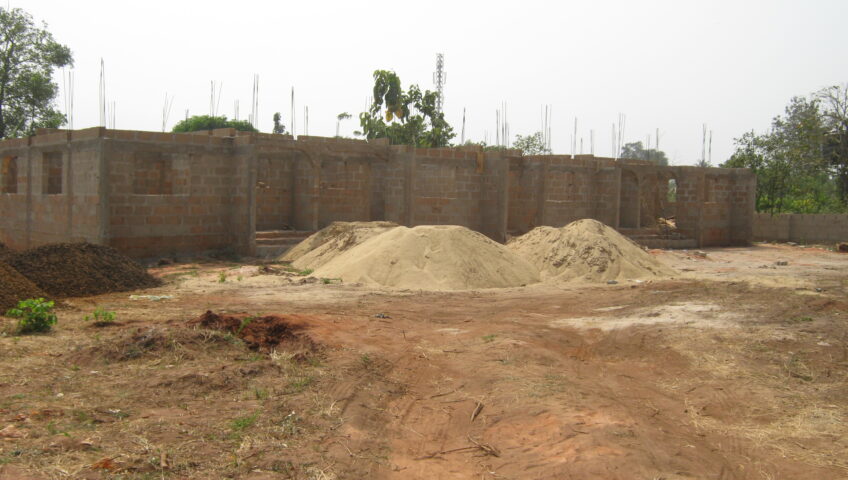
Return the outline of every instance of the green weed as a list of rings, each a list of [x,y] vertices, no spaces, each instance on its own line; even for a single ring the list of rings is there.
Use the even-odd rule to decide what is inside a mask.
[[[246,430],[254,425],[258,420],[260,413],[261,412],[257,411],[252,414],[236,418],[231,421],[230,426],[231,430],[235,433],[240,433]]]
[[[113,323],[116,318],[116,313],[113,311],[107,311],[101,307],[98,306],[93,313],[93,318],[96,324],[104,325]],[[84,319],[86,321],[92,320],[92,316],[86,315]]]

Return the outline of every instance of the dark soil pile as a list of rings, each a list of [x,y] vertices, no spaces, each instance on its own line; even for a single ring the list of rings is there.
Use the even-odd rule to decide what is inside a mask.
[[[4,244],[0,241],[0,262],[5,262],[7,258],[8,258],[14,255],[14,251],[9,248]]]
[[[262,317],[253,317],[246,315],[219,315],[207,310],[206,313],[195,319],[188,321],[189,325],[224,331],[232,334],[243,340],[248,347],[254,350],[271,351],[280,348],[295,352],[296,357],[302,357],[309,353],[317,350],[318,346],[311,338],[302,331],[304,327],[303,318],[294,315],[286,316],[271,315]]]
[[[7,263],[36,285],[49,294],[56,297],[88,296],[112,292],[118,292],[157,286],[161,282],[148,274],[145,268],[136,262],[109,247],[84,243],[63,243],[42,246],[24,251],[8,258]]]
[[[32,282],[8,265],[0,261],[0,316],[8,309],[16,306],[19,301],[31,298],[48,297],[46,293],[39,288]]]

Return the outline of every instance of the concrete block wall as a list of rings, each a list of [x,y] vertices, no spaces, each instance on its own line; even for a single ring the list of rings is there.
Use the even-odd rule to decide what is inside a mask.
[[[186,135],[178,135],[183,139],[191,137],[204,138],[213,142],[204,144],[182,141],[162,142],[105,138],[102,148],[105,172],[108,176],[102,192],[108,207],[107,243],[132,256],[141,257],[215,250],[237,247],[239,226],[235,219],[251,215],[244,202],[245,185],[238,185],[238,180],[246,175],[247,161],[234,154],[232,147],[221,138]],[[159,174],[171,178],[171,182],[160,184],[161,189],[142,187],[137,177],[149,177],[151,170],[164,167],[164,171]],[[242,206],[243,216],[235,215],[235,209]]]
[[[754,213],[752,227],[754,240],[761,241],[795,242],[804,244],[819,243],[825,244],[848,241],[848,214],[784,214],[772,215],[768,213]]]
[[[4,168],[0,173],[0,183],[4,187],[0,192],[0,241],[13,248],[23,249],[47,243],[74,241],[88,241],[94,243],[103,243],[100,220],[102,206],[99,195],[99,141],[91,139],[87,131],[58,132],[22,139],[8,140],[0,143],[0,159]]]
[[[510,162],[509,171],[507,228],[512,234],[525,232],[537,226],[546,225],[560,227],[580,218],[594,218],[616,227],[619,222],[620,171],[615,168],[613,160],[584,156],[571,157],[563,156],[532,156],[515,158]],[[637,205],[637,184],[634,178],[630,193],[633,199],[629,205]]]
[[[259,155],[257,159],[256,212],[256,230],[277,230],[292,226],[292,212],[294,204],[294,166],[296,161],[293,152],[283,152],[285,153]]]
[[[0,142],[0,240],[16,248],[76,239],[109,244],[133,256],[144,257],[230,248],[245,255],[255,251],[255,231],[277,229],[317,230],[334,221],[390,220],[404,225],[461,224],[502,242],[508,233],[519,234],[541,225],[562,226],[580,218],[594,218],[620,229],[652,228],[658,216],[675,216],[680,230],[704,246],[744,243],[751,239],[755,179],[751,171],[686,167],[659,167],[647,162],[579,156],[523,156],[517,151],[484,151],[479,148],[424,149],[345,139],[248,133],[227,129],[183,134],[97,129],[43,132],[35,137]],[[676,202],[668,201],[668,179],[677,181]],[[16,170],[15,179],[10,180],[8,171]]]

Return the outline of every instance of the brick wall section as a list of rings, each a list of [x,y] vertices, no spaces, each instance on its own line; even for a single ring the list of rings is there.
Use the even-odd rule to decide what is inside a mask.
[[[771,241],[805,243],[832,243],[848,241],[848,214],[786,214],[772,215],[768,213],[754,213],[753,218],[753,239],[759,241]]]
[[[293,189],[295,157],[292,151],[279,154],[262,154],[257,160],[256,212],[256,230],[277,230],[292,226]]]
[[[26,139],[8,140],[0,143],[0,158],[15,158],[15,168],[0,173],[4,185],[14,185],[15,193],[0,193],[0,241],[13,248],[22,249],[49,243],[76,241],[103,242],[100,228],[101,204],[99,194],[99,166],[100,146],[98,140],[90,140],[81,130],[79,135],[71,135],[67,132],[56,132]],[[15,178],[4,177],[14,174]]]
[[[233,153],[222,145],[195,145],[188,142],[163,143],[116,140],[106,140],[103,149],[108,171],[108,200],[109,208],[108,243],[131,256],[142,257],[230,248],[235,244],[237,226],[234,222],[234,211],[247,193],[237,191],[237,180],[246,173],[237,170],[246,163],[243,159],[233,158]],[[136,193],[133,187],[139,183],[135,175],[147,176],[163,159],[169,166],[173,187],[161,193]]]
[[[675,215],[679,229],[705,246],[746,243],[752,236],[755,179],[751,171],[686,167],[659,167],[645,162],[578,156],[522,156],[518,151],[484,151],[478,148],[421,149],[345,139],[248,133],[229,129],[181,134],[95,129],[75,131],[45,131],[34,137],[0,142],[0,159],[5,167],[0,172],[0,241],[19,248],[57,241],[82,240],[110,244],[137,258],[229,248],[246,255],[255,251],[255,231],[290,227],[300,230],[315,230],[337,220],[390,220],[404,225],[445,224],[464,225],[502,242],[507,233],[519,234],[541,225],[561,226],[581,218],[594,218],[617,228],[651,228],[658,217]],[[677,202],[667,201],[669,178],[677,180]],[[6,167],[10,158],[15,157],[15,168]],[[14,180],[4,176],[15,170]]]

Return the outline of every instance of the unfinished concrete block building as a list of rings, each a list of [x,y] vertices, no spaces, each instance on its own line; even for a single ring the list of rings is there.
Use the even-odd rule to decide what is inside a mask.
[[[645,162],[583,156],[522,156],[518,150],[486,151],[473,147],[426,149],[357,140],[238,132],[228,129],[181,134],[91,128],[83,130],[46,130],[33,137],[0,141],[0,242],[21,249],[54,242],[84,241],[111,246],[134,257],[150,257],[229,249],[248,256],[295,239],[335,221],[386,220],[409,226],[428,224],[456,224],[477,230],[498,241],[542,225],[561,226],[580,218],[595,218],[650,246],[680,248],[745,244],[751,241],[756,181],[750,170],[688,167],[661,167]],[[677,219],[675,231],[656,230],[658,217]]]

